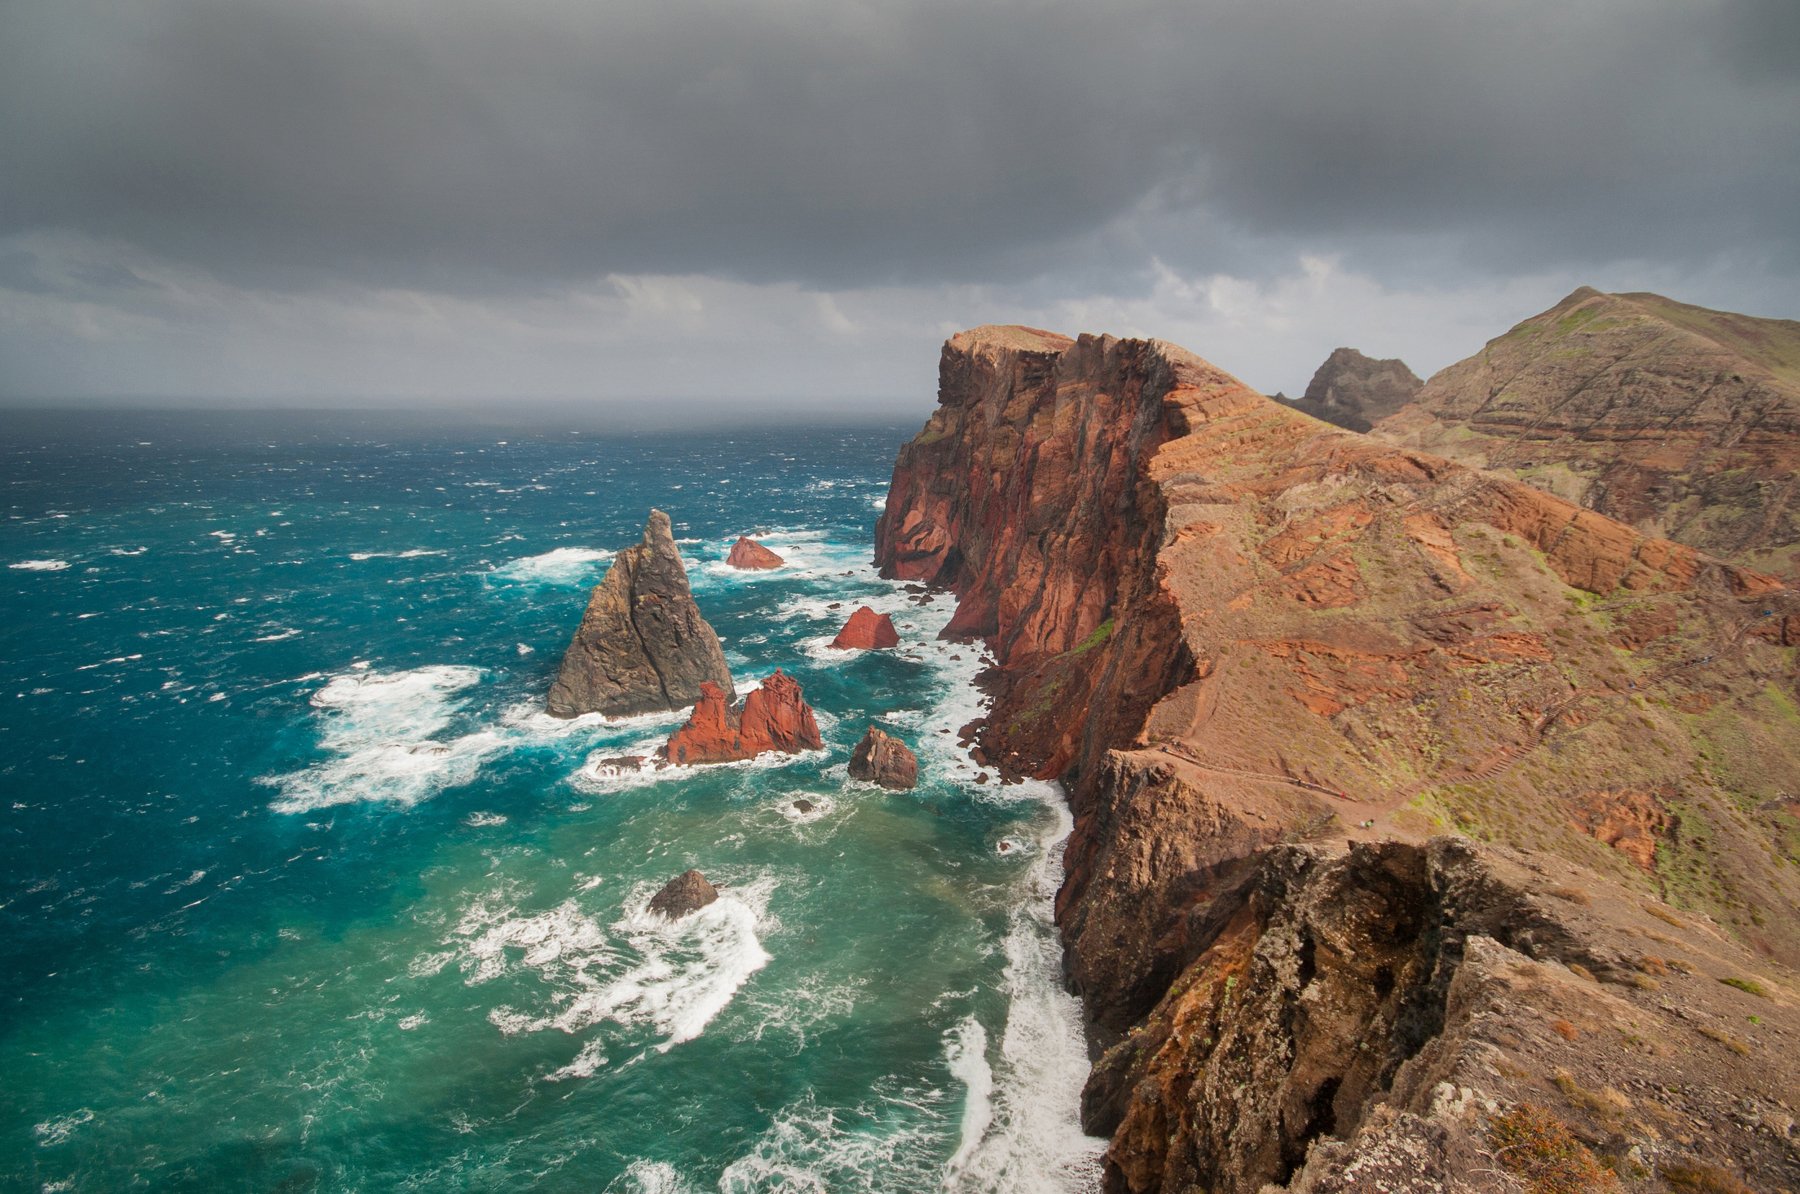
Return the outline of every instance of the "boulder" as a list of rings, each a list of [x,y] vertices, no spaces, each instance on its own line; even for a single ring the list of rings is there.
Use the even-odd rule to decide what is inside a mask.
[[[704,684],[688,722],[674,733],[662,749],[662,758],[673,764],[714,763],[748,759],[769,751],[788,753],[821,748],[822,742],[813,712],[796,680],[777,669],[759,688],[749,693],[741,708],[733,708],[725,691],[710,683]]]
[[[669,882],[649,901],[649,910],[674,920],[707,906],[718,898],[718,891],[698,870],[690,869]]]
[[[917,783],[917,759],[913,752],[903,743],[871,725],[853,752],[848,770],[852,778],[873,782],[883,787],[895,790],[910,790]]]
[[[729,553],[726,561],[729,566],[745,570],[769,570],[782,567],[785,562],[782,557],[747,536],[740,536]]]
[[[734,687],[719,639],[697,609],[666,513],[652,509],[640,544],[618,553],[602,583],[595,588],[549,692],[546,710],[555,717],[573,717],[592,712],[621,717],[678,708],[697,700],[703,684],[710,683],[731,694]]]
[[[833,649],[884,649],[898,646],[899,638],[890,616],[886,614],[878,614],[865,604],[854,612],[830,644]]]

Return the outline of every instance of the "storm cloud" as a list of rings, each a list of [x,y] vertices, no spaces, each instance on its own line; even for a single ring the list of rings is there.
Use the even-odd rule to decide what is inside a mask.
[[[705,372],[672,391],[744,382],[745,351],[775,334],[753,311],[789,302],[829,334],[915,337],[927,359],[943,322],[1128,312],[1165,336],[1185,325],[1177,302],[1162,322],[1146,300],[1205,290],[1272,296],[1324,271],[1416,312],[1418,295],[1448,291],[1509,320],[1554,302],[1560,291],[1521,298],[1522,281],[1670,284],[1686,299],[1788,314],[1800,289],[1800,21],[1790,0],[1516,0],[1506,3],[1123,0],[1111,3],[786,0],[760,4],[453,0],[0,0],[0,320],[2,392],[121,392],[128,363],[142,392],[196,388],[182,353],[202,349],[226,309],[246,375],[260,358],[286,379],[282,392],[430,392],[436,367],[391,340],[358,365],[356,317],[408,301],[454,312],[457,344],[490,331],[505,362],[484,385],[577,394],[576,375],[532,366],[542,342],[593,331],[591,369],[608,360],[638,389],[670,388],[667,374],[621,360],[631,343],[678,345],[704,292],[705,333],[732,343],[730,377]],[[1273,380],[1292,386],[1341,335],[1310,326]],[[341,363],[301,385],[283,363],[327,346]],[[99,358],[61,367],[42,344],[84,335]],[[831,388],[823,373],[788,379],[797,392]],[[258,304],[282,318],[243,325]]]

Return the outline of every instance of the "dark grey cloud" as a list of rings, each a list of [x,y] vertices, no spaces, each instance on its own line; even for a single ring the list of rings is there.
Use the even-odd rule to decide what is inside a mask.
[[[494,294],[618,272],[695,273],[832,287],[1067,276],[1100,290],[1129,286],[1153,256],[1192,268],[1248,272],[1296,248],[1342,252],[1385,269],[1491,269],[1630,259],[1698,262],[1736,253],[1790,271],[1800,254],[1792,197],[1800,190],[1800,37],[1792,0],[1520,0],[1504,3],[1128,0],[1104,5],[930,0],[895,3],[492,0],[12,0],[0,17],[0,236],[57,230],[110,240],[256,286],[397,285]]]

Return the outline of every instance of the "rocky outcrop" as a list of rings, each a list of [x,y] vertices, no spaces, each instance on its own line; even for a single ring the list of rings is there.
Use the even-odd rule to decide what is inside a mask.
[[[546,710],[556,717],[572,717],[588,713],[626,716],[679,708],[695,700],[706,682],[732,693],[732,681],[719,640],[697,609],[666,513],[652,509],[640,544],[618,553],[601,584],[595,588],[549,693]]]
[[[899,637],[890,616],[886,614],[878,614],[867,605],[857,608],[829,645],[836,649],[854,649],[867,650],[892,648],[899,646]]]
[[[698,870],[690,869],[669,882],[650,899],[648,910],[674,920],[712,904],[718,897],[718,891]]]
[[[747,696],[742,706],[734,709],[725,691],[710,683],[704,684],[688,722],[673,734],[662,750],[662,758],[670,763],[683,765],[728,762],[753,758],[765,752],[791,753],[821,748],[822,742],[813,712],[797,681],[778,669]]]
[[[1800,961],[1800,884],[1781,858],[1789,830],[1783,794],[1800,786],[1800,741],[1789,725],[1800,680],[1784,629],[1800,603],[1777,579],[1653,537],[1506,476],[1331,428],[1272,402],[1172,344],[986,327],[953,337],[942,354],[938,410],[899,457],[876,539],[883,575],[952,589],[959,603],[945,636],[984,639],[998,664],[980,749],[1000,767],[1063,780],[1075,817],[1057,909],[1068,969],[1101,1047],[1156,1040],[1156,1066],[1138,1049],[1116,1056],[1090,1098],[1090,1125],[1115,1131],[1109,1189],[1347,1189],[1380,1158],[1412,1158],[1413,1189],[1468,1181],[1473,1157],[1492,1167],[1483,1118],[1526,1092],[1560,1092],[1548,1051],[1524,1050],[1518,1079],[1473,1081],[1509,988],[1528,995],[1539,966],[1624,978],[1617,925],[1668,898],[1719,926],[1715,946],[1744,967],[1754,952]],[[1522,851],[1503,917],[1458,918],[1425,839],[1448,828],[1497,844],[1441,872],[1473,884],[1505,847]],[[1679,793],[1679,820],[1639,827],[1681,843],[1642,869],[1631,828],[1588,814],[1587,796],[1598,790]],[[1519,891],[1564,889],[1607,949],[1526,942]],[[1568,1111],[1570,1122],[1613,1156],[1661,1147],[1650,1131],[1600,1133],[1595,1117]],[[1435,1083],[1449,1081],[1477,1092],[1446,1120]],[[1269,924],[1316,911],[1314,944]],[[1555,1063],[1605,1074],[1594,1046]],[[1793,1076],[1783,1071],[1757,1097],[1787,1099]],[[1165,1036],[1146,1038],[1159,1014],[1180,1007]],[[1309,1045],[1314,1015],[1341,1022]],[[1347,840],[1374,853],[1333,862]]]
[[[744,570],[771,570],[785,566],[784,558],[747,536],[740,536],[728,554],[726,562],[729,566]]]
[[[1433,375],[1410,405],[1380,423],[1376,433],[1390,441],[1437,452],[1474,465],[1507,470],[1532,484],[1647,532],[1794,579],[1800,568],[1800,322],[1749,317],[1682,304],[1653,294],[1605,294],[1585,287],[1488,343],[1482,351]]]
[[[1333,352],[1315,373],[1303,397],[1296,400],[1277,398],[1289,406],[1340,427],[1364,433],[1380,420],[1395,413],[1415,398],[1423,383],[1400,359],[1371,359],[1354,348],[1340,347]]]
[[[918,766],[916,756],[906,745],[871,725],[854,750],[848,766],[848,773],[851,778],[871,782],[893,790],[909,790],[916,786]]]

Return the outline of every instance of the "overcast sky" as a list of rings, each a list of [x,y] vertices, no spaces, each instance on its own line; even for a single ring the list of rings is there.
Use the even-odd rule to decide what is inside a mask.
[[[931,402],[939,341],[958,328],[995,321],[1171,338],[1263,389],[1296,392],[1339,343],[1435,371],[1583,283],[1771,316],[1800,317],[1800,3],[1795,0],[890,0],[0,0],[0,399],[384,405],[545,398],[804,400],[912,414]]]

